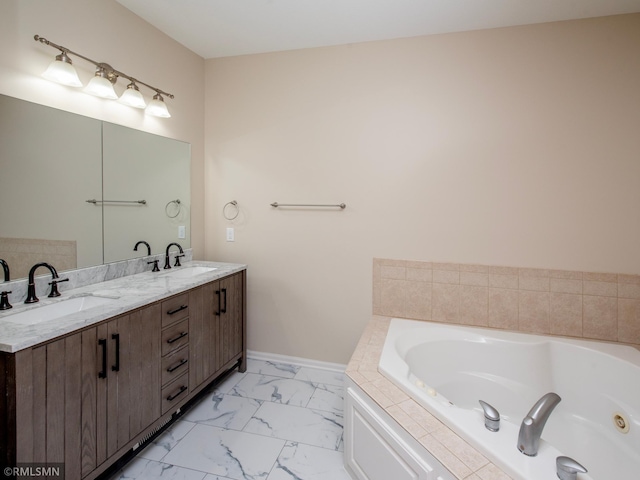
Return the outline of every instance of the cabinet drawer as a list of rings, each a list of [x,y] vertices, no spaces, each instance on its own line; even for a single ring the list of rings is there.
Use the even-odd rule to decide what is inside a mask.
[[[161,354],[164,356],[171,352],[176,350],[187,344],[189,340],[188,331],[189,331],[187,318],[186,319],[178,323],[163,330],[161,335],[162,343]]]
[[[188,370],[189,350],[188,346],[185,347],[173,352],[162,358],[161,383],[163,386],[177,378]]]
[[[164,414],[188,396],[188,373],[185,373],[175,381],[166,386],[162,390],[162,414]]]
[[[171,298],[162,302],[162,328],[189,316],[189,295],[187,293]]]

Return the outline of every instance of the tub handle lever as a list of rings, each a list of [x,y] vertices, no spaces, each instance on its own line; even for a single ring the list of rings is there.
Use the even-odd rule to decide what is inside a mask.
[[[495,432],[499,431],[500,423],[500,415],[498,411],[494,407],[487,403],[481,400],[478,400],[484,412],[485,427],[491,432]]]
[[[562,480],[577,480],[577,473],[587,473],[587,469],[580,464],[576,461],[569,457],[565,456],[560,456],[556,458],[557,476]]]

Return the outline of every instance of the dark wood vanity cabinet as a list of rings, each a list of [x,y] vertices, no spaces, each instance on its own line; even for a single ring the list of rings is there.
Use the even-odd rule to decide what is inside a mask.
[[[246,275],[243,271],[43,344],[11,354],[0,354],[0,464],[14,465],[18,463],[65,463],[65,478],[95,478],[136,444],[166,423],[176,411],[225,371],[239,361],[241,371],[246,370],[245,309]]]
[[[191,312],[189,319],[189,328],[191,335],[189,350],[190,356],[189,380],[191,392],[196,392],[222,372],[226,370],[234,363],[241,359],[241,372],[246,369],[245,328],[245,272],[243,271],[192,290],[189,295],[189,301]]]

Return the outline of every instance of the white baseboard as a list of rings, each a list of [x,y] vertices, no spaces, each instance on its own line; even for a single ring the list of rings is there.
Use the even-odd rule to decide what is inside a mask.
[[[279,363],[284,363],[303,367],[307,367],[342,373],[346,370],[346,365],[342,364],[321,361],[297,357],[278,354],[248,350],[247,353],[247,357],[251,359]]]

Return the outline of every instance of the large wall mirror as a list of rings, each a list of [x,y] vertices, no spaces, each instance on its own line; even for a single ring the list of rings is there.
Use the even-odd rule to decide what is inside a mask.
[[[149,243],[153,254],[162,253],[170,242],[177,242],[185,248],[190,248],[190,144],[13,98],[0,94],[0,256],[10,264],[12,279],[25,277],[33,263],[48,261],[60,271],[97,265],[147,255],[147,248],[142,245],[134,252],[135,243],[142,239]]]

